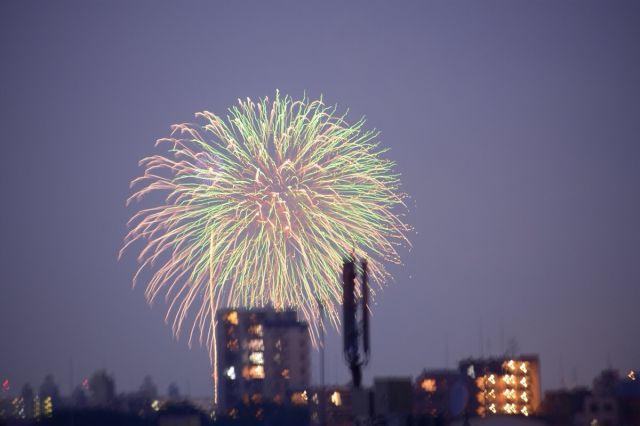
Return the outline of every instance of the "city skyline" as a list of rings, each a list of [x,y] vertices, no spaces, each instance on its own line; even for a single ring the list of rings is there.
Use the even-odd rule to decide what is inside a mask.
[[[5,184],[1,219],[3,239],[0,379],[7,377],[20,388],[26,380],[36,387],[47,373],[53,373],[63,392],[67,393],[72,359],[75,382],[102,367],[113,373],[122,391],[136,389],[148,373],[163,390],[172,381],[193,395],[210,395],[211,373],[206,348],[175,340],[164,323],[164,306],[146,307],[142,287],[129,287],[136,259],[116,260],[132,209],[124,207],[130,180],[139,174],[138,159],[154,153],[153,141],[168,134],[170,123],[193,120],[193,110],[223,111],[238,98],[270,96],[276,88],[300,98],[304,93],[350,109],[350,117],[367,116],[402,175],[403,190],[411,196],[407,220],[415,229],[412,251],[402,250],[403,266],[386,265],[396,281],[377,295],[372,318],[372,359],[363,379],[369,384],[374,376],[418,375],[424,368],[453,367],[460,359],[501,354],[515,337],[520,353],[539,353],[542,390],[589,383],[596,374],[610,365],[624,372],[638,367],[640,344],[633,336],[640,320],[637,313],[640,229],[638,115],[640,51],[635,42],[640,7],[629,3],[520,3],[450,4],[409,2],[400,7],[379,3],[304,5],[223,4],[186,8],[166,3],[66,4],[4,3],[0,7],[4,93],[1,100],[5,153],[0,175]],[[327,383],[345,384],[349,377],[342,359],[340,337],[331,330],[327,338]],[[312,371],[316,383],[318,353],[312,350]]]

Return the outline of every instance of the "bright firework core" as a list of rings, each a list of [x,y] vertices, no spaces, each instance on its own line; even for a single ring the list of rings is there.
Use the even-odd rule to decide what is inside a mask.
[[[343,116],[335,115],[335,107],[327,107],[319,100],[302,99],[295,101],[276,92],[274,100],[265,98],[255,103],[248,99],[229,109],[229,115],[223,118],[206,111],[195,114],[200,123],[174,125],[171,137],[160,139],[158,143],[169,148],[165,154],[142,159],[143,175],[132,182],[135,191],[128,201],[137,200],[156,191],[166,195],[165,202],[141,210],[133,216],[123,250],[137,240],[145,243],[138,257],[141,264],[134,281],[144,269],[152,273],[145,289],[149,302],[162,294],[170,301],[167,315],[176,334],[189,323],[189,341],[196,335],[213,350],[215,310],[224,307],[257,307],[296,308],[306,317],[314,342],[318,332],[320,301],[334,327],[339,325],[338,307],[341,299],[340,270],[343,258],[353,252],[369,259],[371,280],[381,285],[387,277],[385,262],[399,262],[396,246],[406,243],[407,227],[396,212],[405,208],[393,162],[382,157],[384,150],[378,148],[377,132],[363,130],[364,119],[350,125]]]

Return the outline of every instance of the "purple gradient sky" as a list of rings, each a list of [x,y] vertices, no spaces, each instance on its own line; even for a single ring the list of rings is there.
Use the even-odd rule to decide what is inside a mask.
[[[378,297],[373,320],[373,358],[364,378],[376,375],[415,375],[426,367],[453,367],[460,358],[481,353],[479,333],[484,334],[484,353],[499,353],[510,336],[517,337],[522,352],[540,353],[544,388],[560,386],[562,364],[566,384],[585,383],[609,363],[619,369],[639,368],[640,188],[640,7],[638,2],[348,2],[179,2],[5,2],[0,3],[0,106],[3,137],[0,176],[2,182],[0,324],[0,378],[9,377],[17,388],[27,380],[38,386],[46,372],[54,373],[66,393],[69,385],[69,363],[73,357],[76,382],[100,366],[115,374],[119,390],[135,389],[148,372],[164,391],[170,380],[200,396],[211,392],[206,350],[172,339],[160,307],[146,307],[141,288],[131,289],[134,255],[118,263],[116,257],[131,210],[123,205],[140,158],[154,152],[153,141],[168,134],[169,124],[191,120],[195,111],[206,109],[221,113],[239,97],[272,95],[276,88],[295,96],[323,94],[328,102],[350,107],[352,120],[366,114],[370,126],[379,128],[414,203],[409,219],[419,233],[403,268],[392,268],[397,280]],[[327,380],[347,380],[337,338],[329,337]]]

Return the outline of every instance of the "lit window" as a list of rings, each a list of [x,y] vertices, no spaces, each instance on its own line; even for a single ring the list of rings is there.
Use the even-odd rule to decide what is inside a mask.
[[[229,379],[234,380],[236,379],[236,375],[234,366],[230,366],[230,367],[226,369],[224,374],[229,378]]]
[[[258,324],[250,326],[248,330],[250,334],[260,337],[264,336],[263,335],[263,328],[261,324]]]
[[[238,344],[238,340],[236,339],[231,339],[227,344],[227,348],[232,351],[237,351],[239,347]]]
[[[238,315],[237,311],[230,311],[225,317],[225,321],[226,321],[231,324],[236,325],[238,324]]]
[[[306,390],[302,392],[294,392],[291,396],[291,402],[295,405],[306,405],[307,403],[308,398]]]
[[[281,374],[283,378],[289,380],[290,378],[290,373],[289,369],[286,369],[286,368],[282,370]]]
[[[52,397],[48,396],[44,399],[43,404],[43,411],[45,416],[50,417],[51,417],[53,412]]]
[[[522,362],[520,366],[520,370],[525,374],[527,374],[528,370],[527,371],[526,363],[524,362]]]
[[[253,351],[263,351],[264,349],[264,343],[262,339],[253,339],[249,340],[247,345],[248,349],[252,350]]]
[[[507,403],[509,404],[505,404],[503,408],[505,413],[508,414],[515,414],[516,412],[516,408],[515,404],[511,403]]]
[[[263,352],[251,352],[249,356],[249,360],[254,364],[263,365],[264,363],[264,359]]]
[[[261,365],[256,365],[252,366],[244,367],[243,372],[243,377],[246,379],[264,379],[265,375],[264,371],[264,367]]]
[[[423,380],[421,384],[421,388],[425,391],[431,393],[435,392],[437,389],[436,380],[431,378],[428,378]]]
[[[336,406],[341,406],[342,404],[341,395],[338,391],[334,391],[331,395],[330,399],[332,403]]]
[[[474,378],[476,377],[475,372],[474,366],[472,365],[470,365],[467,369],[467,374],[469,377]]]
[[[515,377],[512,375],[504,375],[503,378],[504,383],[510,385],[515,384]]]

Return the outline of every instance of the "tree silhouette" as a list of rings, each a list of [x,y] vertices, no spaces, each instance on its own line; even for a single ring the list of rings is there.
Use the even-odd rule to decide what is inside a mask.
[[[181,397],[179,389],[176,383],[174,382],[173,382],[169,384],[168,389],[168,394],[169,398],[173,400],[177,400]]]
[[[157,387],[150,376],[148,375],[144,377],[144,378],[139,390],[140,395],[144,398],[150,400],[156,399],[158,395]]]
[[[115,388],[114,379],[103,370],[98,370],[93,374],[89,380],[89,387],[91,395],[91,404],[98,406],[108,406],[114,403],[115,397]]]

